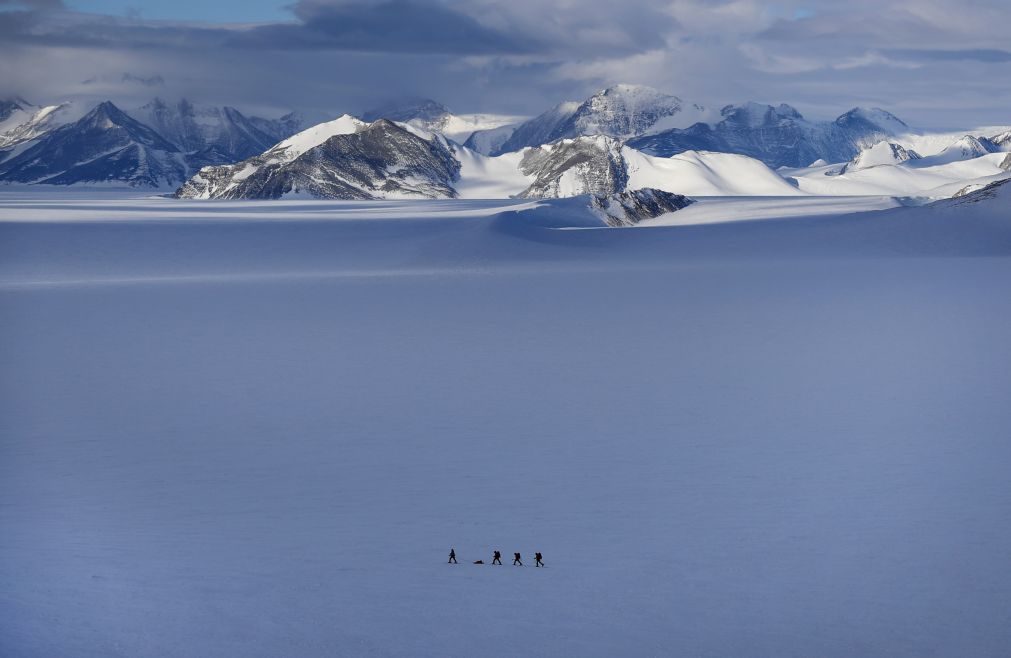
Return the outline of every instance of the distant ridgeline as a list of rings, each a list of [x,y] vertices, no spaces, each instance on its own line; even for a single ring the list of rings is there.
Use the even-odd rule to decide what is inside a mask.
[[[0,182],[50,185],[101,184],[167,189],[184,198],[272,199],[290,196],[337,199],[438,198],[552,198],[590,194],[603,197],[649,188],[681,195],[727,195],[870,194],[946,196],[969,184],[983,185],[1009,173],[1011,164],[996,155],[1011,151],[1011,131],[993,135],[955,135],[941,153],[919,153],[914,147],[920,137],[898,118],[884,110],[855,108],[828,122],[809,121],[789,105],[734,104],[715,111],[647,87],[616,84],[580,102],[562,103],[531,119],[489,114],[456,115],[434,100],[414,99],[368,111],[360,119],[346,115],[331,121],[312,123],[293,113],[274,120],[245,115],[231,107],[200,107],[185,100],[169,103],[158,99],[130,111],[106,101],[90,108],[74,103],[37,107],[19,98],[0,102]],[[881,167],[903,167],[909,170],[939,167],[932,176],[912,174],[906,182],[881,178]],[[956,171],[943,165],[977,159],[980,165]]]

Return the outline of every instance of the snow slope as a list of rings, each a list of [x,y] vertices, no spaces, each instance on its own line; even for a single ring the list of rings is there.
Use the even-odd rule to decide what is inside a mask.
[[[293,160],[306,151],[320,145],[333,136],[340,135],[352,134],[365,127],[366,123],[350,115],[346,114],[333,120],[315,125],[283,140],[273,147],[267,152],[276,154],[276,158],[285,161]]]
[[[847,168],[840,174],[840,165],[827,165],[796,170],[780,170],[782,175],[796,180],[800,189],[807,193],[822,195],[870,195],[923,196],[937,198],[949,197],[968,184],[982,185],[1007,176],[1007,172],[1000,167],[1006,154],[994,153],[967,160],[936,160],[937,155],[912,160],[893,166],[885,165],[855,170]]]
[[[530,156],[542,152],[549,158],[558,150],[561,161],[553,175],[563,172],[557,183],[555,193],[563,197],[586,193],[586,186],[570,165],[586,164],[588,156],[573,149],[578,146],[602,152],[613,150],[613,165],[624,170],[619,177],[625,181],[620,191],[652,188],[692,196],[799,196],[804,194],[761,162],[745,156],[718,153],[688,152],[667,158],[649,156],[603,137],[584,137],[571,140],[562,140],[552,145],[489,157],[465,148],[458,148],[455,152],[462,165],[459,180],[454,184],[461,198],[506,198],[526,193],[544,172],[544,165],[531,163]]]
[[[838,197],[816,196],[790,196],[786,197],[764,196],[749,197],[745,196],[695,197],[696,203],[674,214],[642,221],[637,225],[642,227],[659,226],[686,226],[690,225],[791,218],[806,219],[826,215],[843,215],[895,208],[903,205],[893,196],[848,196]]]
[[[538,220],[563,210],[565,202],[201,202],[20,197],[5,188],[0,206],[0,653],[6,656],[756,656],[965,656],[1003,658],[1011,641],[1009,430],[1011,232],[1007,198],[858,215],[638,230],[548,230]],[[474,566],[494,550],[544,553],[547,568]],[[444,564],[452,546],[462,564]]]
[[[87,109],[79,103],[71,102],[41,107],[34,106],[23,101],[17,104],[18,109],[10,113],[5,121],[0,122],[0,149],[11,149],[21,146],[22,150],[36,140],[58,127],[77,121],[86,113]]]
[[[908,161],[922,159],[917,152],[906,149],[900,145],[892,142],[882,141],[860,151],[850,162],[845,165],[844,173],[880,166],[893,165],[898,165]]]
[[[688,151],[668,158],[650,156],[627,147],[622,150],[628,163],[629,175],[628,189],[651,187],[693,196],[796,196],[802,193],[759,160],[737,154]]]
[[[454,153],[461,164],[460,177],[455,186],[460,197],[466,199],[486,199],[507,198],[517,195],[530,186],[535,177],[523,173],[519,166],[524,156],[522,151],[508,153],[495,157],[487,157],[468,148],[457,148]]]

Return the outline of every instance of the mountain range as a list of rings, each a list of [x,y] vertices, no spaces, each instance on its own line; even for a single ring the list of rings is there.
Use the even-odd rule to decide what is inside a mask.
[[[204,166],[233,162],[261,153],[305,125],[295,113],[272,120],[246,116],[234,108],[201,107],[184,100],[170,104],[158,99],[127,113],[108,100],[85,112],[78,102],[38,107],[18,98],[0,103],[0,181],[23,183],[68,184],[123,183],[134,186],[162,187],[180,184]]]
[[[853,158],[864,148],[909,131],[909,126],[885,110],[854,108],[830,122],[812,122],[807,120],[794,108],[785,104],[776,106],[748,103],[740,106],[725,106],[720,113],[722,119],[715,124],[697,123],[683,129],[673,129],[632,138],[630,145],[647,153],[664,156],[691,150],[702,150],[737,153],[761,160],[771,167],[804,167],[818,160],[829,162],[844,162]]]
[[[731,104],[716,112],[653,88],[615,84],[579,102],[564,102],[531,119],[492,114],[458,115],[431,99],[409,99],[380,106],[356,118],[349,115],[312,125],[296,112],[275,119],[247,116],[232,107],[199,106],[184,99],[172,103],[159,99],[126,111],[107,101],[89,109],[76,102],[39,107],[17,97],[0,103],[0,182],[60,184],[117,184],[177,190],[177,196],[197,198],[275,198],[292,195],[345,199],[476,196],[544,198],[587,194],[606,196],[648,187],[675,194],[772,194],[947,194],[953,186],[982,185],[1008,173],[1003,153],[1011,151],[1011,131],[957,136],[943,148],[920,152],[922,140],[900,119],[881,109],[854,108],[831,121],[809,121],[790,105]]]

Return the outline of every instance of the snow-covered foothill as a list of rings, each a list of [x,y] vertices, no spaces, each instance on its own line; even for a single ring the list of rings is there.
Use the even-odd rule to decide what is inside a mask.
[[[893,142],[882,141],[860,151],[860,153],[843,168],[841,173],[856,171],[881,166],[891,166],[922,158],[917,152],[905,148]]]
[[[969,184],[984,185],[1007,174],[1000,166],[1006,154],[1000,153],[989,153],[982,156],[968,159],[928,156],[891,165],[886,164],[865,168],[853,169],[848,166],[830,165],[793,170],[783,170],[779,173],[796,181],[800,190],[810,194],[833,196],[844,195],[860,195],[923,196],[937,198],[949,197]]]

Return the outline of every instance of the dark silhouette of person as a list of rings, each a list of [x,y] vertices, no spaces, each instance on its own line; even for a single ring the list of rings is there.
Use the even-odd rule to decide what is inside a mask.
[[[540,552],[536,552],[538,553],[535,553],[535,566],[538,567],[544,566],[542,560],[542,555]]]
[[[513,565],[523,566],[522,562],[521,561],[521,554],[517,552],[515,553],[514,554],[514,560]]]
[[[455,549],[451,549],[449,556],[449,560],[448,563],[453,564],[458,564],[455,552]]]
[[[493,553],[493,559],[492,564],[494,565],[495,564],[502,565],[501,559],[501,555],[500,551],[496,550]]]

